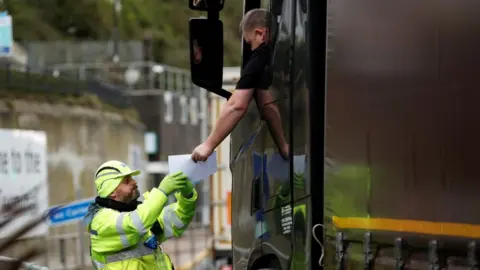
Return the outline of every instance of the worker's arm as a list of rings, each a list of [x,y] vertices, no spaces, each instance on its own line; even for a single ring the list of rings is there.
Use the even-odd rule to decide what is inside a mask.
[[[107,208],[101,209],[92,221],[90,233],[97,237],[104,239],[106,244],[102,245],[101,249],[96,248],[96,252],[104,252],[117,251],[130,246],[137,244],[140,235],[144,235],[153,225],[164,208],[167,201],[167,197],[164,192],[154,187],[142,204],[139,205],[135,211],[127,212],[120,212]],[[117,241],[105,241],[110,237],[117,239]]]
[[[257,106],[263,118],[266,122],[271,134],[273,139],[279,150],[281,154],[284,159],[288,159],[288,153],[289,147],[287,143],[282,125],[282,121],[279,109],[273,96],[270,90],[264,90],[258,91],[256,93]]]
[[[222,107],[218,118],[210,135],[207,139],[205,143],[210,149],[214,149],[228,136],[238,123],[247,111],[249,104],[254,92],[254,89],[239,89],[234,91],[232,95],[226,103]]]
[[[177,202],[171,204],[164,208],[164,209],[158,217],[158,224],[154,225],[154,229],[151,230],[157,235],[159,241],[163,242],[170,238],[174,237],[180,237],[187,228],[194,216],[196,208],[196,204],[198,196],[196,190],[192,188],[192,192],[187,196],[183,196],[180,192],[176,192],[175,195]],[[143,195],[146,200],[150,195],[147,191]],[[160,230],[156,229],[155,226],[160,226]]]
[[[249,104],[256,89],[268,89],[271,83],[271,76],[269,69],[267,68],[270,62],[271,52],[269,47],[265,45],[258,49],[249,60],[242,71],[242,75],[236,85],[236,89],[222,108],[220,114],[212,131],[205,143],[212,151],[229,135],[241,119],[248,109]]]
[[[262,50],[258,50],[250,59],[243,70],[241,77],[237,83],[236,89],[225,104],[222,107],[218,118],[211,133],[205,142],[195,148],[192,154],[192,159],[194,162],[207,160],[208,157],[213,151],[232,131],[248,110],[249,104],[256,89],[268,89],[271,82],[267,67],[270,60],[270,50],[265,45]]]
[[[243,70],[240,78],[236,85],[236,89],[228,100],[223,106],[211,134],[207,139],[206,144],[212,147],[214,150],[223,140],[234,128],[246,112],[248,110],[249,104],[256,89],[267,89],[271,82],[268,80],[269,76],[266,68],[270,60],[270,50],[263,49],[253,55],[251,59],[248,61]]]
[[[189,198],[183,196],[180,192],[176,192],[175,195],[177,202],[169,205],[162,211],[158,220],[162,229],[163,233],[158,237],[158,241],[163,242],[173,237],[177,237],[181,236],[188,227],[193,218],[195,214],[198,195],[195,189],[193,189],[192,196]]]

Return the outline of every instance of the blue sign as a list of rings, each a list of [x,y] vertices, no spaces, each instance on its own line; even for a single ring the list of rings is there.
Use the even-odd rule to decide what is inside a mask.
[[[3,56],[9,56],[12,52],[13,43],[12,22],[12,17],[5,12],[1,12],[3,13],[0,13],[0,57]]]
[[[61,225],[82,219],[87,213],[89,205],[94,202],[93,198],[85,200],[79,201],[67,205],[56,207],[51,208],[49,216],[49,222],[51,226]]]

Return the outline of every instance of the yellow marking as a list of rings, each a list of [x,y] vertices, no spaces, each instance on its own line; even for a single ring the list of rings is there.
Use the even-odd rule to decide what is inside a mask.
[[[398,219],[374,218],[339,217],[333,216],[332,220],[335,227],[343,229],[354,229],[377,230],[401,232],[417,233],[431,235],[441,235],[462,237],[469,238],[480,238],[480,225],[456,223],[423,221],[417,220],[402,220]]]
[[[232,221],[231,211],[232,197],[231,199],[232,194],[231,191],[228,191],[227,194],[227,222],[230,227],[231,225],[231,219]]]
[[[209,216],[210,214],[210,220],[214,220],[214,210],[215,210],[213,205],[211,203],[210,205],[210,211]],[[210,175],[209,178],[210,187],[211,191],[213,190],[214,180],[214,175]],[[213,235],[214,231],[214,222],[210,222],[210,231]],[[214,201],[214,196],[213,192],[210,192],[210,201]]]
[[[222,244],[231,244],[231,241],[227,240],[219,240],[219,243]]]
[[[182,265],[178,268],[179,270],[189,270],[204,259],[211,254],[211,250],[210,249],[206,249],[200,253],[192,260]],[[177,269],[177,268],[176,266],[175,269]]]

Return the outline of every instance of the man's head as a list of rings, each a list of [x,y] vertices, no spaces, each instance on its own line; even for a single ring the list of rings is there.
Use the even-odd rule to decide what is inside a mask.
[[[141,172],[137,170],[132,170],[124,163],[120,161],[112,160],[104,163],[98,168],[95,174],[95,183],[99,197],[106,198],[107,197],[120,202],[129,203],[137,199],[140,195],[136,181],[131,176],[139,175]]]
[[[274,33],[275,22],[270,12],[265,9],[258,8],[260,9],[253,9],[247,12],[240,23],[240,30],[245,41],[251,45],[252,50],[256,49],[260,45],[265,42],[269,42]]]

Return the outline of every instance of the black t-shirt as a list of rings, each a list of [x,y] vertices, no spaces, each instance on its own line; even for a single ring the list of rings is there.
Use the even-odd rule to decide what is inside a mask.
[[[272,82],[272,75],[270,70],[271,52],[271,47],[264,43],[254,50],[247,63],[241,72],[241,77],[236,85],[236,89],[268,89]]]

